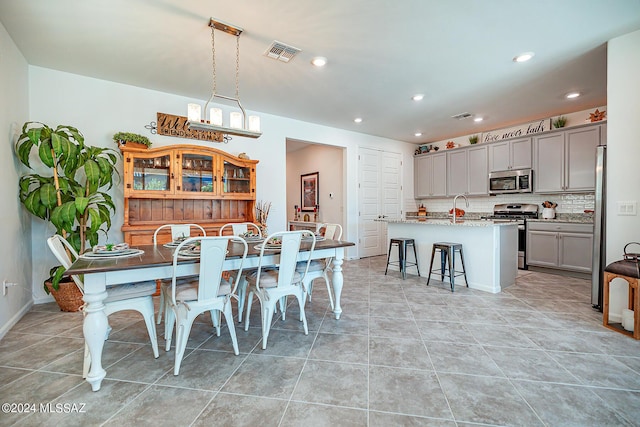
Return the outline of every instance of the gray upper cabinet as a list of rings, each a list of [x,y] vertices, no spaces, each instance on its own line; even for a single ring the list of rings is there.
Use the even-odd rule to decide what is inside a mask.
[[[488,173],[487,146],[472,146],[463,149],[447,152],[447,195],[454,196],[458,194],[473,195],[488,195]]]
[[[447,160],[446,153],[438,153],[419,156],[414,157],[414,197],[417,199],[432,197],[442,197],[446,196]]]
[[[595,191],[595,171],[596,147],[600,142],[601,126],[586,126],[534,137],[534,165],[535,169],[534,182],[535,180],[534,191],[538,193],[571,192]]]
[[[488,146],[489,172],[510,170],[513,169],[523,169],[532,167],[532,138],[522,138],[513,140],[493,143]]]

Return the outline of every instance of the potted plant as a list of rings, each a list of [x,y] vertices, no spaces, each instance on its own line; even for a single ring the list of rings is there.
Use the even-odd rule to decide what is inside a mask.
[[[478,135],[471,135],[473,136],[469,136],[469,143],[472,145],[477,143],[478,141]]]
[[[113,135],[113,140],[121,146],[127,145],[128,147],[146,149],[150,147],[152,143],[147,137],[138,134],[126,132],[119,132]]]
[[[38,217],[51,222],[55,227],[57,233],[65,237],[79,253],[84,252],[88,242],[91,247],[97,244],[100,232],[107,233],[111,225],[111,216],[115,211],[115,206],[110,195],[104,192],[112,187],[114,177],[120,177],[116,165],[118,157],[116,150],[85,145],[83,136],[76,128],[66,125],[59,125],[54,129],[42,123],[36,122],[28,122],[23,125],[21,134],[16,143],[16,153],[21,163],[34,171],[23,176],[19,179],[19,198],[27,210]],[[64,269],[60,265],[52,271],[51,287],[57,291]],[[31,161],[36,159],[39,163],[32,168]],[[45,290],[49,293],[49,288],[45,285]]]
[[[553,123],[554,128],[562,128],[566,125],[567,119],[565,116],[560,116],[554,120]]]

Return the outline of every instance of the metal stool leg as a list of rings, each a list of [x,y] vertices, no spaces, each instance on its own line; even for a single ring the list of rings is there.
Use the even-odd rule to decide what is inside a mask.
[[[450,279],[451,291],[454,292],[455,270],[455,251],[452,247],[448,252],[449,264],[449,275]]]
[[[470,287],[469,286],[466,274],[466,269],[464,264],[464,260],[462,246],[460,249],[460,254],[462,269],[464,280],[465,278],[466,287]]]
[[[430,262],[430,264],[427,282],[427,284],[425,285],[429,286],[429,283],[432,272],[433,267],[433,263],[435,254],[435,247],[432,247],[432,252]]]
[[[414,242],[412,245],[413,247],[415,263],[416,263],[416,267],[418,275],[419,277],[420,275],[418,263],[417,256],[416,246]]]
[[[391,243],[390,242],[389,247],[387,260],[387,264],[385,270],[385,275],[387,275],[388,268],[389,264],[390,256],[393,244]]]
[[[402,243],[398,244],[398,247],[400,271],[402,275],[403,280],[406,279],[406,258],[405,260],[406,252],[406,243],[403,241]]]
[[[440,250],[441,258],[441,281],[445,280],[444,279],[446,266],[446,262],[448,251],[443,249],[438,249]]]

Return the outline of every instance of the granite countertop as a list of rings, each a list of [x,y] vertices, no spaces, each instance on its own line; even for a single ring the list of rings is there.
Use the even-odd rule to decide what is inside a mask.
[[[581,213],[577,214],[571,213],[557,213],[556,218],[552,219],[543,219],[541,216],[536,219],[529,219],[526,221],[539,222],[557,222],[568,223],[589,224],[594,222],[593,214],[589,214]],[[480,218],[492,215],[492,213],[472,212],[467,212],[462,219],[466,221],[481,221],[486,222],[488,221]],[[450,219],[449,213],[441,212],[428,212],[426,219],[428,221]],[[407,212],[406,217],[406,221],[416,221],[420,218],[425,218],[423,217],[418,217],[416,212]],[[425,222],[423,219],[418,222]]]
[[[514,222],[495,222],[491,220],[471,219],[463,218],[457,219],[455,224],[452,219],[442,218],[430,218],[418,220],[419,219],[380,219],[379,221],[390,223],[403,224],[432,225],[454,226],[477,227],[508,226],[513,226],[518,225]]]
[[[554,219],[545,219],[541,217],[537,219],[529,219],[526,221],[535,222],[549,222],[553,223],[558,222],[567,223],[590,224],[594,223],[593,214],[566,214],[558,213]]]

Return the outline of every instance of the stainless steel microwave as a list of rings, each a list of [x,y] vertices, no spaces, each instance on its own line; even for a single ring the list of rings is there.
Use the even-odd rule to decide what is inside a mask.
[[[513,193],[531,193],[533,185],[533,171],[530,169],[518,169],[516,170],[512,170],[493,172],[489,174],[489,194],[493,195]]]

